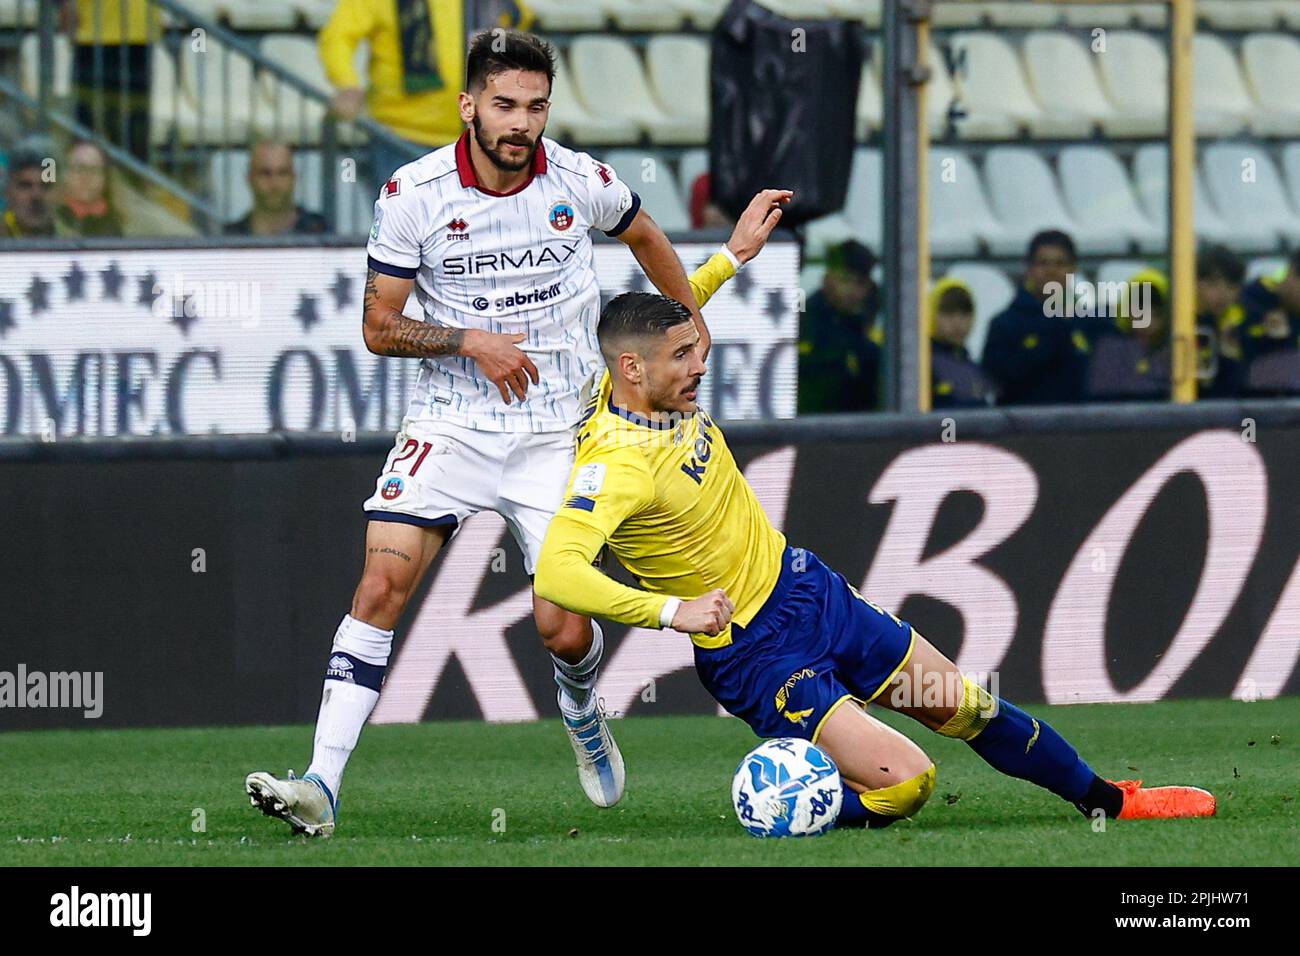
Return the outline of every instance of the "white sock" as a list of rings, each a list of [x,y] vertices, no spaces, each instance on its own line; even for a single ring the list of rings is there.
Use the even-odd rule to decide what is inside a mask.
[[[393,640],[393,631],[379,629],[346,614],[337,629],[327,667],[322,699],[315,730],[313,757],[307,773],[319,775],[337,802],[344,768],[377,701]]]
[[[568,664],[552,654],[555,679],[560,689],[559,705],[562,713],[567,717],[576,718],[589,714],[597,703],[594,692],[598,668],[603,654],[603,633],[598,623],[592,619],[592,645],[582,661],[577,664]]]

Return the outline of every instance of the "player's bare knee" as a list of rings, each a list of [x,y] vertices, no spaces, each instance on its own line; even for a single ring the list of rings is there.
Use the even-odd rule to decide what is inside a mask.
[[[407,589],[388,575],[379,573],[365,573],[354,595],[352,613],[353,618],[370,623],[382,622],[389,627],[388,622],[395,622],[404,609],[408,594]]]
[[[538,615],[536,622],[543,642],[548,651],[562,660],[575,663],[584,657],[591,644],[591,636],[590,627],[586,619],[572,615],[560,614],[558,615]]]

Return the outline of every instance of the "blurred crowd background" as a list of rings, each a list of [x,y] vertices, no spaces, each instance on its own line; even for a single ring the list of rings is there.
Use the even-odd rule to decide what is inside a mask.
[[[457,106],[468,34],[493,25],[531,30],[553,42],[558,58],[548,135],[602,158],[640,193],[645,208],[673,237],[729,229],[731,218],[716,198],[709,157],[719,151],[717,46],[746,0],[527,0],[0,0],[0,232],[12,249],[60,239],[262,236],[365,236],[377,188],[397,166],[461,135]],[[1172,365],[1168,265],[1168,15],[1164,3],[944,2],[935,3],[927,107],[932,288],[923,308],[931,343],[934,408],[1169,399]],[[1300,395],[1300,0],[1199,0],[1195,43],[1197,379],[1201,399]],[[765,0],[771,24],[838,23],[861,45],[852,70],[829,77],[842,94],[850,129],[843,175],[828,161],[844,206],[798,225],[802,254],[798,354],[800,414],[882,409],[882,359],[890,347],[882,305],[883,112],[879,0]],[[1083,307],[1081,288],[1099,305],[1110,288],[1116,309]],[[765,83],[756,75],[729,78],[738,85]]]

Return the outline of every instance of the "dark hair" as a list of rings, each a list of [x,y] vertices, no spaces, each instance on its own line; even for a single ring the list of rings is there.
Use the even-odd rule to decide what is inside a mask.
[[[680,302],[658,294],[645,292],[627,292],[614,297],[603,309],[598,323],[597,334],[602,353],[611,365],[620,350],[615,346],[629,339],[656,336],[679,324],[692,321],[691,313]]]
[[[46,159],[50,157],[51,153],[48,149],[44,148],[47,144],[32,138],[18,142],[9,153],[8,169],[11,176],[24,169],[35,168],[43,170]]]
[[[550,44],[531,34],[498,28],[477,33],[472,39],[466,62],[466,90],[472,93],[482,90],[492,75],[511,70],[520,70],[544,73],[552,86],[555,73],[555,54]]]
[[[1235,285],[1240,285],[1245,281],[1246,267],[1244,261],[1232,251],[1221,245],[1212,245],[1204,248],[1198,256],[1196,267],[1197,279],[1221,278]]]
[[[954,312],[971,313],[975,311],[973,299],[970,293],[967,289],[957,286],[946,288],[940,296],[935,309],[936,313],[943,312]]]
[[[1065,232],[1058,230],[1043,230],[1031,237],[1026,256],[1026,262],[1032,263],[1040,249],[1046,247],[1054,247],[1064,250],[1069,256],[1071,260],[1077,262],[1077,251],[1073,239]]]
[[[853,272],[869,278],[876,264],[876,258],[869,247],[855,240],[848,240],[827,250],[826,262],[828,270],[840,270]]]

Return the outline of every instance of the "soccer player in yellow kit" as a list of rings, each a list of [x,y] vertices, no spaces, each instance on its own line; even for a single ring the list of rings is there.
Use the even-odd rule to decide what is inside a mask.
[[[836,761],[847,790],[837,826],[881,826],[916,813],[934,791],[935,764],[912,740],[869,715],[863,705],[870,702],[907,714],[940,735],[962,739],[995,769],[1050,789],[1086,814],[1120,818],[1211,816],[1215,811],[1214,795],[1195,787],[1143,788],[1140,781],[1111,782],[1097,775],[1053,728],[964,678],[953,664],[908,624],[872,604],[808,550],[791,547],[767,518],[729,450],[720,427],[695,402],[704,369],[697,330],[687,310],[674,300],[648,293],[628,293],[614,298],[601,313],[597,336],[609,372],[578,429],[576,458],[564,502],[548,527],[534,584],[536,594],[571,611],[647,628],[670,627],[691,636],[700,681],[728,712],[745,720],[759,737],[800,737],[820,745]],[[618,584],[591,565],[606,544],[646,590]]]

